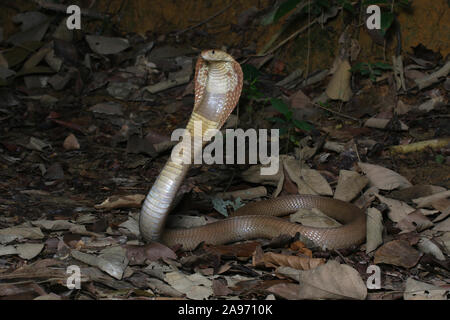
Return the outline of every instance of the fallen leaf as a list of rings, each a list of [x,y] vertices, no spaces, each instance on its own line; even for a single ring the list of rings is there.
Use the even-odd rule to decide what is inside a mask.
[[[446,198],[450,197],[450,190],[447,190],[447,191],[436,193],[429,196],[423,197],[417,199],[413,199],[413,202],[416,203],[418,208],[428,207],[434,203],[432,202],[436,202],[442,199],[446,199]]]
[[[375,252],[374,261],[375,264],[384,263],[398,266],[406,268],[411,268],[415,266],[418,262],[422,254],[418,251],[411,247],[411,246],[407,241],[403,240],[394,240],[385,244],[381,247]]]
[[[346,60],[340,60],[340,62],[335,73],[333,75],[327,87],[325,93],[326,91],[327,96],[334,100],[349,101],[353,93],[352,92],[350,84],[351,74],[351,67],[350,63]]]
[[[445,261],[446,259],[439,247],[430,240],[424,237],[419,240],[418,247],[419,250],[424,253],[430,254],[440,261]]]
[[[297,284],[291,283],[279,283],[281,284],[276,284],[268,288],[267,287],[267,291],[272,293],[275,295],[288,300],[294,300],[305,299],[300,294],[300,292],[301,286]]]
[[[80,145],[75,135],[71,134],[68,136],[67,136],[63,143],[63,145],[64,149],[69,150],[76,150],[80,149]]]
[[[211,280],[198,273],[193,274],[188,276],[178,271],[168,273],[164,276],[164,280],[172,286],[176,290],[185,294],[189,299],[200,300],[206,299],[212,295],[213,293]]]
[[[437,193],[442,192],[447,190],[443,187],[431,185],[415,185],[410,187],[399,190],[395,190],[390,193],[390,197],[395,199],[404,201],[408,202],[414,199],[428,196]]]
[[[107,55],[110,54],[116,54],[121,52],[125,50],[130,46],[128,40],[123,38],[88,35],[86,35],[86,39],[92,51],[96,52],[95,53]]]
[[[376,187],[383,190],[392,190],[397,188],[402,189],[413,186],[407,179],[395,172],[389,169],[376,165],[365,163],[359,162],[358,165],[368,177],[371,184]]]
[[[145,195],[139,194],[133,194],[135,195],[119,196],[112,196],[108,198],[103,202],[101,204],[93,206],[97,209],[104,209],[127,208],[140,208],[143,200],[145,199]]]
[[[442,288],[422,282],[415,280],[411,277],[406,280],[405,290],[403,297],[406,300],[447,300],[448,289]]]
[[[228,245],[208,245],[204,248],[208,252],[212,252],[220,256],[234,257],[238,257],[247,258],[252,256],[255,251],[260,245],[260,243],[255,241],[250,241],[252,242],[247,242]]]
[[[381,212],[375,208],[368,208],[367,213],[367,217],[366,224],[367,222],[366,249],[366,253],[369,253],[376,249],[379,245],[383,243],[382,233],[383,231],[383,221]]]
[[[279,254],[271,252],[267,252],[262,255],[262,260],[253,259],[252,264],[254,266],[264,266],[268,268],[275,268],[281,266],[285,266],[290,267],[294,269],[301,270],[308,270],[316,268],[316,267],[325,263],[325,259],[319,258],[314,258],[295,256],[293,255]]]
[[[40,228],[36,227],[27,227],[15,226],[17,227],[12,227],[0,229],[0,243],[8,243],[16,240],[27,239],[35,239],[37,240],[42,239],[45,237]]]
[[[297,299],[365,299],[367,295],[367,289],[365,284],[357,270],[347,265],[338,263],[337,261],[331,260],[325,264],[321,265],[314,269],[306,271],[301,271],[288,267],[280,267],[276,269],[276,273],[289,277],[299,282],[300,285]]]
[[[177,257],[174,251],[164,245],[157,242],[152,242],[142,246],[130,245],[126,245],[123,247],[127,250],[126,253],[127,257],[131,264],[136,264],[140,265],[145,263],[145,260],[154,261],[167,258],[172,259],[176,259]]]
[[[441,231],[450,232],[450,218],[447,218],[443,221],[435,224],[433,230],[437,231]]]
[[[426,229],[431,228],[434,224],[427,218],[422,214],[421,210],[414,210],[414,211],[410,213],[402,219],[396,224],[396,227],[400,228],[403,232],[408,232],[415,231],[420,232]]]
[[[399,222],[404,219],[408,217],[409,214],[415,211],[416,210],[403,202],[398,200],[392,199],[377,194],[374,195],[383,203],[387,205],[389,209],[388,216],[391,220],[395,222]]]
[[[347,170],[340,170],[339,177],[334,196],[334,198],[348,202],[352,200],[362,191],[369,181],[369,180],[366,176],[362,176],[356,172]]]

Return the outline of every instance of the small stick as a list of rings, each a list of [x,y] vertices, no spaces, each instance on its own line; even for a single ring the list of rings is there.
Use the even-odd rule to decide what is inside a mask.
[[[272,53],[278,49],[286,43],[297,36],[301,33],[309,28],[313,25],[319,20],[316,18],[307,25],[298,30],[288,37],[282,41],[276,46],[265,53],[261,54],[261,56],[264,56],[268,54]]]
[[[318,107],[327,111],[331,113],[333,113],[339,116],[350,119],[359,123],[360,123],[361,120],[350,116],[339,112],[337,111],[332,110],[321,105],[316,103],[314,103],[314,105],[318,106]]]
[[[233,1],[231,1],[230,4],[225,7],[215,14],[200,22],[192,26],[177,32],[176,35],[177,36],[178,36],[186,32],[196,28],[208,22],[218,16],[225,12],[226,10],[230,8],[233,3]]]

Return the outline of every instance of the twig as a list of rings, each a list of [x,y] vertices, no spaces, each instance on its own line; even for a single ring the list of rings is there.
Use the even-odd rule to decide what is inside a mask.
[[[320,108],[329,112],[345,118],[347,118],[357,122],[360,123],[361,120],[350,116],[337,111],[332,110],[332,109],[327,108],[319,104],[315,103],[313,104],[317,106]]]
[[[230,8],[233,3],[233,1],[231,1],[226,7],[222,9],[218,12],[204,20],[192,26],[177,32],[176,33],[175,35],[178,36],[186,32],[196,28],[208,22],[218,16],[225,12],[226,10]]]
[[[311,47],[311,40],[310,38],[311,28],[308,28],[308,46],[307,57],[305,75],[305,79],[308,78],[309,72],[310,55]],[[312,22],[311,21],[311,4],[310,0],[308,0],[308,23]]]
[[[278,49],[286,43],[297,36],[301,33],[309,28],[313,25],[319,20],[316,18],[307,25],[298,30],[288,37],[282,41],[276,46],[265,53],[261,54],[263,56],[272,53]]]
[[[36,4],[40,6],[41,8],[58,12],[62,12],[66,14],[68,5],[64,5],[55,3],[49,3],[44,0],[33,0]],[[100,13],[95,11],[91,9],[87,9],[81,8],[80,11],[81,15],[95,19],[99,19],[101,20],[108,19],[110,16],[107,14]]]

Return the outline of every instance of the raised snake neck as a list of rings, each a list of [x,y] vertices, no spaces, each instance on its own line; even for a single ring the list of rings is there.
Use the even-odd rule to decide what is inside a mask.
[[[179,161],[173,155],[166,163],[144,201],[139,220],[141,234],[146,241],[161,241],[170,246],[180,244],[184,250],[191,250],[203,241],[212,244],[220,244],[254,238],[271,238],[284,234],[292,235],[299,234],[301,239],[311,246],[333,249],[345,248],[364,242],[366,230],[366,219],[364,211],[353,205],[339,200],[309,195],[292,195],[249,204],[238,210],[229,218],[199,227],[184,229],[164,230],[164,226],[177,192],[183,181],[190,165]],[[194,108],[186,128],[192,138],[198,131],[193,128],[201,120],[203,137],[207,129],[220,129],[238,102],[243,85],[243,75],[239,64],[227,53],[217,50],[208,50],[202,52],[197,62],[194,81],[195,85],[195,101]],[[315,208],[345,224],[334,228],[323,228],[307,227],[276,217],[294,212],[300,208]],[[177,145],[179,150],[183,151],[182,141]],[[193,152],[201,152],[201,149]]]

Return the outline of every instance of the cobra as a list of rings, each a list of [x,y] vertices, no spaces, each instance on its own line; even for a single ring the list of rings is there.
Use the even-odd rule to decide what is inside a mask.
[[[256,238],[273,238],[283,234],[294,236],[298,234],[301,240],[311,246],[332,249],[346,248],[363,242],[366,234],[366,217],[364,211],[351,203],[324,197],[309,195],[292,195],[251,203],[237,210],[228,218],[198,227],[183,229],[164,229],[166,219],[172,208],[176,194],[191,166],[170,157],[166,163],[148,194],[142,206],[139,222],[141,234],[146,241],[159,241],[169,246],[182,245],[182,250],[193,250],[199,243],[221,244]],[[217,50],[207,50],[202,52],[197,61],[194,80],[195,84],[195,99],[193,111],[186,127],[188,133],[194,138],[198,131],[194,129],[195,123],[202,123],[201,136],[209,129],[220,129],[238,102],[243,84],[243,75],[240,65],[227,53]],[[329,216],[343,223],[343,226],[326,228],[309,227],[290,222],[280,217],[296,211],[300,208],[317,208]],[[199,151],[195,147],[193,152],[201,152],[201,146]],[[179,146],[178,150],[183,150],[183,146]]]

